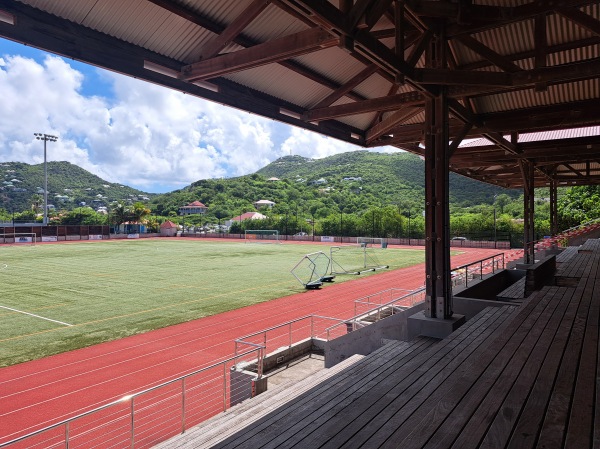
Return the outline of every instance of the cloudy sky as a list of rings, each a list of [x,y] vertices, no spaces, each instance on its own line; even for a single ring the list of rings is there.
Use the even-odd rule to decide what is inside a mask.
[[[343,142],[147,83],[33,49],[0,38],[0,162],[16,161],[37,164],[43,162],[43,145],[33,137],[35,131],[59,136],[59,142],[48,144],[48,160],[71,162],[111,182],[118,182],[149,192],[165,192],[180,188],[200,179],[237,176],[251,173],[284,155],[294,154],[312,158],[319,158],[360,148]],[[395,151],[389,148],[379,151]]]

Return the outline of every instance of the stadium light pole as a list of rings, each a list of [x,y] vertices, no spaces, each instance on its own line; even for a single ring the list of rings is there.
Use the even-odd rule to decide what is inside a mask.
[[[47,165],[47,141],[56,142],[58,139],[58,137],[53,135],[38,133],[33,133],[37,140],[42,140],[44,143],[44,202],[43,221],[43,225],[48,225],[48,205],[47,184],[48,180]]]

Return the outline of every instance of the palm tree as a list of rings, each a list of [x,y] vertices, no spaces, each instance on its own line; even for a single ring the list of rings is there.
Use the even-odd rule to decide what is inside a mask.
[[[44,202],[44,200],[42,196],[38,194],[34,194],[31,198],[31,210],[36,214],[38,214]]]
[[[113,207],[112,212],[111,221],[114,223],[115,227],[119,227],[119,226],[127,221],[129,216],[129,209],[123,202],[119,202]]]
[[[142,223],[145,218],[151,213],[151,210],[144,205],[144,204],[140,202],[137,202],[132,206],[131,211],[132,219],[137,223]]]

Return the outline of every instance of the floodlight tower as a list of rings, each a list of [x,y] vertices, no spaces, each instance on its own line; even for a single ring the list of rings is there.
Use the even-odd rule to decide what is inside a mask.
[[[48,225],[48,212],[47,183],[48,179],[47,170],[47,141],[54,142],[58,140],[57,136],[39,133],[33,133],[37,140],[42,140],[44,143],[44,202],[43,221],[43,225]]]

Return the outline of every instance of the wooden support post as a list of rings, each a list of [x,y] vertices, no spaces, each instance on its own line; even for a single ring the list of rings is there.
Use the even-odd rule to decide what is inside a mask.
[[[426,306],[425,315],[430,318],[447,319],[453,316],[450,262],[449,225],[449,113],[446,88],[440,85],[438,95],[425,101],[425,200],[426,262]],[[445,67],[445,42],[442,36],[437,36],[430,45],[427,52],[427,63],[429,67]]]
[[[557,201],[557,181],[551,181],[550,186],[550,231],[552,236],[558,234],[558,224]]]
[[[534,211],[535,207],[534,196],[534,164],[526,159],[521,162],[521,168],[524,184],[524,264],[532,264],[535,262],[534,247]]]

